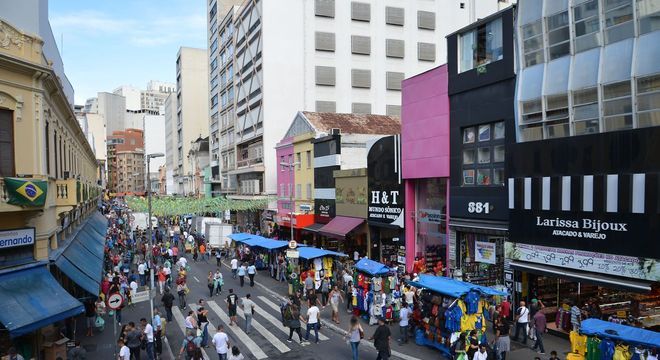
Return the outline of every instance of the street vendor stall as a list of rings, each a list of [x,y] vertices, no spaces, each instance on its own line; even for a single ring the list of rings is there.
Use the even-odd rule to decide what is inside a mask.
[[[356,263],[353,275],[353,282],[354,286],[352,290],[351,298],[353,309],[353,314],[368,319],[370,324],[375,324],[378,317],[384,317],[387,322],[393,321],[399,319],[399,312],[403,303],[402,298],[402,294],[399,288],[399,281],[396,275],[396,268],[390,268],[383,264],[369,259],[365,257],[361,259]]]
[[[416,329],[415,336],[417,345],[424,345],[436,348],[449,356],[452,344],[459,339],[461,333],[468,333],[473,330],[477,331],[478,338],[484,340],[487,320],[488,306],[486,299],[495,296],[506,296],[508,293],[489,288],[445,277],[421,274],[417,281],[407,281],[408,284],[423,290],[419,302],[416,306],[413,313],[420,320],[415,325]]]
[[[660,333],[620,324],[596,319],[587,319],[582,322],[578,333],[574,331],[570,332],[571,348],[571,353],[568,354],[567,359],[575,360],[584,359],[644,359],[651,353],[657,355],[657,351],[660,347]]]
[[[359,271],[367,274],[371,276],[382,275],[386,275],[393,270],[383,264],[369,259],[365,257],[356,262],[355,269]]]

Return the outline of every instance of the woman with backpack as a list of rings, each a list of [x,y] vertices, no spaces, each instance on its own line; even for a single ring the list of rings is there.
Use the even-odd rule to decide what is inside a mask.
[[[287,307],[284,312],[284,318],[287,324],[290,329],[289,333],[289,337],[287,338],[287,342],[291,342],[293,341],[292,337],[295,331],[298,335],[300,343],[303,343],[301,332],[301,319],[299,307],[294,304],[290,303]]]

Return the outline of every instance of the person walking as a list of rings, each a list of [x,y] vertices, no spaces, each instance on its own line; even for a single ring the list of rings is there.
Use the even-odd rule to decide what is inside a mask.
[[[340,290],[339,292],[338,286],[335,285],[332,290],[329,294],[329,300],[332,310],[332,319],[335,323],[339,324],[340,323],[339,318],[339,307],[340,301],[343,302],[344,300],[343,296],[342,296]]]
[[[202,333],[201,336],[202,341],[201,342],[201,347],[207,347],[208,343],[208,323],[209,325],[208,316],[208,311],[204,307],[204,300],[200,299],[198,302],[198,308],[196,314],[197,316],[198,326]]]
[[[166,280],[167,280],[167,275],[165,274],[164,267],[162,266],[160,266],[157,274],[158,280],[159,290],[161,295],[163,294]]]
[[[166,311],[166,318],[167,322],[171,322],[173,314],[172,313],[172,308],[174,300],[174,296],[171,293],[169,288],[165,288],[165,294],[162,296],[161,301]]]
[[[301,344],[304,342],[301,333],[301,316],[300,311],[298,306],[290,302],[284,312],[284,316],[286,324],[289,328],[289,337],[287,338],[287,342],[291,342],[293,341],[292,337],[294,333],[297,333]]]
[[[132,359],[140,360],[141,335],[141,332],[136,327],[134,322],[129,322],[125,328],[126,334],[124,338],[125,344],[129,348]]]
[[[146,265],[144,261],[145,260],[141,260],[138,266],[138,271],[140,282],[140,286],[145,286],[146,284]]]
[[[214,287],[215,295],[219,295],[222,291],[222,286],[224,285],[224,281],[223,276],[220,270],[220,268],[218,268],[215,273],[214,276]]]
[[[244,281],[245,275],[247,270],[244,264],[242,263],[238,269],[238,275],[240,283],[240,286],[243,287],[244,285]]]
[[[493,345],[496,355],[497,360],[506,360],[506,354],[510,349],[510,339],[509,334],[510,330],[509,321],[507,318],[501,315],[497,322],[498,326],[496,330],[496,339]]]
[[[219,360],[227,360],[228,351],[230,346],[228,335],[224,332],[224,328],[223,324],[219,324],[217,328],[217,333],[212,337],[212,342],[215,347],[219,357]]]
[[[328,303],[330,288],[330,282],[328,278],[326,277],[321,277],[321,282],[319,287],[321,292],[321,306],[326,307]]]
[[[68,351],[67,354],[67,359],[70,360],[86,360],[87,353],[85,349],[81,347],[80,341],[76,340],[74,344],[76,345]]]
[[[182,310],[185,309],[186,305],[186,294],[188,290],[186,283],[184,278],[184,280],[178,283],[177,286],[177,293],[179,297],[179,306]]]
[[[152,320],[152,324],[154,332],[154,338],[155,354],[158,359],[162,353],[162,343],[163,327],[162,320],[159,309],[156,307],[154,307],[154,316]]]
[[[543,336],[547,331],[545,314],[540,311],[536,311],[533,317],[532,321],[534,325],[534,329],[536,338],[536,340],[531,350],[538,350],[539,354],[545,354],[545,351],[543,341]]]
[[[399,323],[400,331],[400,337],[399,341],[400,345],[408,343],[408,337],[409,319],[412,312],[408,304],[404,303],[400,310],[399,315],[400,319]]]
[[[248,293],[242,301],[241,308],[243,309],[246,322],[246,326],[245,330],[246,334],[250,334],[251,330],[251,324],[253,316],[255,312],[255,308],[256,304],[250,299],[251,295],[251,294]]]
[[[146,351],[148,360],[155,360],[154,334],[153,328],[151,324],[149,324],[145,318],[141,318],[140,322],[143,329],[143,340],[146,341]]]
[[[221,263],[222,253],[220,249],[219,248],[215,250],[216,264],[216,265],[219,269],[221,267]]]
[[[229,294],[227,297],[228,313],[229,319],[230,317],[230,322],[229,326],[235,325],[238,323],[236,322],[237,310],[238,297],[237,295],[233,293],[233,289],[229,289]]]
[[[237,346],[233,346],[232,349],[231,354],[228,358],[228,360],[244,360],[244,357]]]
[[[525,301],[520,301],[520,306],[516,312],[516,328],[514,337],[514,341],[519,341],[519,333],[522,329],[523,337],[523,344],[527,344],[527,328],[529,321],[529,310],[526,306]]]
[[[350,344],[352,353],[352,360],[358,360],[359,358],[358,347],[362,338],[364,337],[364,331],[360,323],[358,318],[356,316],[352,316],[350,320],[350,324],[347,335],[346,337]]]
[[[185,360],[194,360],[198,353],[202,354],[201,353],[201,338],[194,336],[192,332],[187,332],[187,334],[183,341],[182,346],[179,352],[179,357],[185,353]]]
[[[93,331],[97,314],[96,309],[96,304],[91,298],[84,303],[85,314],[86,320],[86,336],[90,337],[93,336]]]
[[[308,300],[307,321],[305,341],[309,341],[310,330],[314,330],[315,334],[315,343],[319,343],[319,338],[318,334],[320,318],[320,311],[314,302]]]
[[[390,347],[391,333],[389,329],[385,324],[385,320],[383,317],[379,317],[378,322],[378,326],[372,337],[369,339],[374,341],[374,346],[378,352],[376,360],[388,360],[390,355]]]
[[[124,340],[120,338],[117,342],[117,346],[119,349],[118,360],[131,360],[131,352],[128,346],[126,346]],[[11,353],[11,348],[10,350],[10,355]]]
[[[230,263],[232,275],[233,280],[234,279],[236,279],[238,267],[238,259],[234,256],[231,261]]]
[[[214,286],[215,282],[214,277],[214,273],[211,271],[209,271],[207,278],[207,285],[210,294],[209,297],[213,297],[214,291]]]
[[[250,286],[253,287],[254,287],[254,278],[257,272],[256,267],[254,264],[255,263],[250,263],[250,264],[247,268],[247,273],[249,277],[250,281]]]

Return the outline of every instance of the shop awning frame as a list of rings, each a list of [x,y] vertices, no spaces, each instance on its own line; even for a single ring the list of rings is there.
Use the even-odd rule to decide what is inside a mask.
[[[303,230],[304,230],[317,233],[322,228],[327,224],[323,224],[315,223],[313,224],[312,224],[303,228]]]
[[[14,338],[34,331],[58,321],[84,313],[84,306],[64,289],[50,273],[45,262],[40,262],[18,269],[12,269],[0,274],[0,296],[5,310],[0,312],[0,321],[9,331],[10,337]]]
[[[355,264],[355,268],[359,271],[364,272],[372,276],[379,275],[384,275],[390,273],[391,269],[385,265],[379,262],[374,261],[365,257],[364,257]]]
[[[316,258],[328,256],[347,257],[348,255],[341,253],[333,251],[311,247],[298,247],[299,257],[306,260],[310,260]]]
[[[336,216],[327,224],[326,224],[318,230],[320,234],[335,238],[345,238],[346,234],[352,231],[363,223],[364,223],[365,219],[353,217],[343,216]]]
[[[584,335],[593,336],[597,336],[603,338],[609,338],[615,340],[619,340],[629,344],[652,348],[657,348],[660,344],[660,333],[629,326],[614,323],[597,319],[589,319],[582,321],[580,327],[580,333]]]
[[[632,290],[638,292],[648,292],[652,290],[650,283],[625,279],[616,277],[612,277],[593,273],[576,271],[569,269],[564,269],[552,266],[519,261],[511,261],[510,266],[518,270],[543,275],[549,275],[555,277],[567,278],[579,282],[585,282],[609,288],[613,288],[627,290]]]
[[[505,296],[509,294],[487,287],[469,283],[446,277],[422,274],[419,277],[419,281],[407,281],[408,284],[420,288],[424,288],[441,294],[455,298],[459,298],[464,295],[473,290],[478,291],[487,296]]]

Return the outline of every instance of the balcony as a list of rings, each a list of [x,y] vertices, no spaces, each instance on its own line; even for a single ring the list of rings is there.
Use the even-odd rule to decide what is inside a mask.
[[[0,177],[0,213],[5,212],[13,212],[30,211],[39,210],[50,207],[55,205],[55,196],[53,190],[55,187],[55,180],[48,180],[48,187],[47,185],[45,204],[40,206],[34,206],[30,205],[26,206],[15,205],[9,203],[10,197],[10,190],[5,184],[4,178]],[[43,180],[41,179],[33,179],[36,180]],[[31,179],[24,179],[27,180],[33,180]]]
[[[242,168],[251,167],[259,165],[263,165],[263,158],[261,157],[257,157],[257,158],[238,160],[237,161],[237,168],[241,169]]]
[[[56,180],[55,186],[56,192],[55,191],[56,199],[56,206],[76,206],[79,202],[79,198],[81,198],[79,195],[81,184],[75,179],[69,179],[65,180]]]

